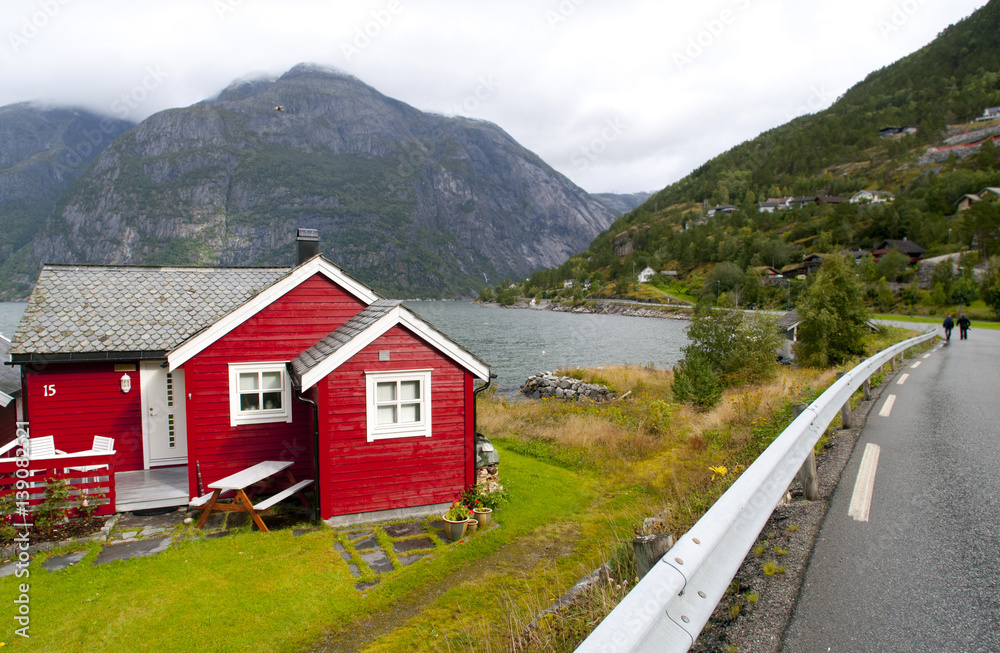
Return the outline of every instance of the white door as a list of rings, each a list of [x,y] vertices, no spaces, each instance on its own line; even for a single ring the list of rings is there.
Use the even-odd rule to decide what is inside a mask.
[[[183,370],[169,371],[158,362],[142,362],[140,370],[140,379],[142,391],[143,421],[147,467],[182,464],[187,463],[186,420],[184,378]]]

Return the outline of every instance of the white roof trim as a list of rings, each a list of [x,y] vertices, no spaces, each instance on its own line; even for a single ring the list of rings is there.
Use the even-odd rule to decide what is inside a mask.
[[[15,398],[3,392],[0,392],[0,408],[6,408]]]
[[[208,328],[184,342],[168,354],[169,371],[173,371],[229,333],[234,329],[308,279],[318,273],[326,277],[360,300],[369,305],[380,298],[373,290],[349,276],[339,268],[318,254],[308,261],[295,268],[286,276],[280,279],[260,293],[219,320]]]
[[[485,380],[489,380],[490,368],[459,345],[446,337],[403,306],[397,306],[316,366],[301,376],[301,388],[304,392],[313,386],[397,324],[402,324],[435,347],[478,378]]]

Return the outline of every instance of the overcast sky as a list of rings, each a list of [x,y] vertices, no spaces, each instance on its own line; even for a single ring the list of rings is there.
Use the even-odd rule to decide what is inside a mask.
[[[191,104],[215,95],[234,79],[259,74],[278,75],[300,62],[314,62],[347,71],[383,93],[427,111],[490,120],[590,192],[659,190],[728,148],[799,115],[825,108],[869,73],[927,44],[943,29],[987,3],[983,0],[714,0],[508,0],[488,2],[461,0],[169,0],[4,0],[0,6],[0,105],[28,101],[78,105],[137,121],[163,109]]]

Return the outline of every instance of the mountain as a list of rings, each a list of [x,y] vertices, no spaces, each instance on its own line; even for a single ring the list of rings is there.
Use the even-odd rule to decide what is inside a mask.
[[[1000,0],[993,0],[969,17],[943,30],[933,42],[895,63],[868,75],[826,110],[798,118],[749,140],[710,160],[684,178],[653,194],[644,204],[620,217],[583,252],[556,268],[536,274],[529,285],[544,289],[562,288],[563,279],[591,277],[627,281],[636,267],[672,268],[683,274],[705,274],[717,263],[730,262],[745,268],[764,265],[778,266],[800,262],[805,254],[838,251],[854,247],[868,248],[885,239],[910,239],[924,246],[930,256],[977,246],[986,254],[1000,236],[989,226],[990,216],[956,215],[956,202],[965,194],[1000,185],[1000,149],[989,142],[971,147],[953,147],[979,143],[989,137],[1000,138],[1000,121],[974,121],[986,108],[1000,106]],[[758,202],[771,198],[794,196],[850,196],[862,189],[890,191],[897,197],[893,203],[868,207],[855,204],[803,204],[803,208],[769,213],[758,210]],[[885,127],[914,127],[916,132],[887,139],[880,133]],[[709,217],[711,207],[733,204],[737,210]]]
[[[652,195],[646,191],[628,194],[602,193],[591,194],[591,196],[610,210],[617,216],[633,210],[644,203]]]
[[[609,226],[615,214],[491,123],[429,114],[385,96],[351,76],[310,65],[298,65],[277,79],[240,80],[216,97],[189,107],[158,112],[115,140],[61,198],[57,209],[29,249],[33,262],[264,265],[291,263],[295,227],[318,228],[323,252],[361,280],[394,297],[470,296],[485,284],[525,276],[537,269],[558,265]]]
[[[113,140],[133,125],[125,121],[103,117],[79,108],[46,107],[28,103],[0,107],[0,265],[6,264],[13,254],[31,242],[47,217],[52,213],[61,194]],[[37,269],[19,270],[18,279],[22,293],[37,275]],[[7,268],[7,280],[15,275],[13,262]]]

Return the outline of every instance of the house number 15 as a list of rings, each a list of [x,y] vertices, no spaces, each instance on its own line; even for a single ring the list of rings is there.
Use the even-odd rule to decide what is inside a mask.
[[[43,385],[44,397],[48,397],[55,396],[56,392],[56,388],[54,384]]]

